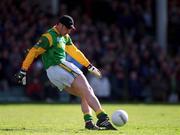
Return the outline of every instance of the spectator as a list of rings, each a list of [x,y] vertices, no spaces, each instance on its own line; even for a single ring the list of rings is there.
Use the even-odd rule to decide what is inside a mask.
[[[152,94],[154,102],[155,101],[167,101],[167,95],[169,88],[170,90],[170,85],[168,81],[164,79],[163,78],[160,74],[157,74],[151,81]]]
[[[89,75],[88,79],[90,84],[92,87],[96,96],[97,96],[99,100],[108,101],[110,97],[111,91],[111,85],[109,80],[107,76],[108,74],[107,68],[109,67],[105,66],[108,67],[101,70],[102,76],[102,78],[99,78]]]
[[[27,95],[33,100],[38,100],[36,101],[40,100],[40,101],[44,99],[44,97],[43,84],[39,82],[39,80],[38,79],[34,79],[33,82],[27,85]]]
[[[118,65],[120,64],[116,62],[112,64],[114,65],[113,66],[111,72],[109,76],[112,88],[111,86],[111,98],[114,100],[122,100],[125,93],[125,71],[121,65]]]
[[[142,99],[142,93],[143,87],[142,89],[142,84],[139,77],[137,72],[135,71],[134,71],[130,72],[128,87],[129,85],[129,91],[130,99],[134,101],[141,101]]]

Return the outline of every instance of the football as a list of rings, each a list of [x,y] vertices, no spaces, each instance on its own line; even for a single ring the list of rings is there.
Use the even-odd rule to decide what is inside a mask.
[[[117,126],[122,126],[126,124],[128,120],[128,115],[126,111],[122,110],[115,110],[117,111],[113,112],[111,119],[112,119],[112,123]]]

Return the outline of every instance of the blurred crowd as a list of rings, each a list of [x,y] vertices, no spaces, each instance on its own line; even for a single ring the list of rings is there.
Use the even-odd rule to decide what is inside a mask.
[[[155,39],[155,16],[153,0],[124,0],[120,1],[116,0],[111,1],[107,0],[101,1],[88,0],[68,1],[62,1],[59,5],[59,10],[57,15],[54,15],[49,12],[45,12],[41,9],[39,4],[31,2],[27,0],[3,0],[0,4],[0,10],[1,14],[0,19],[0,90],[5,91],[17,86],[14,75],[20,68],[27,49],[32,47],[36,42],[42,33],[56,24],[59,16],[66,14],[72,15],[75,21],[76,29],[71,35],[73,42],[85,55],[92,63],[100,69],[103,75],[102,79],[98,79],[88,73],[86,69],[69,57],[67,58],[76,64],[84,73],[87,77],[90,83],[94,89],[95,93],[100,99],[109,101],[112,100],[120,101],[124,100],[129,101],[138,101],[149,102],[153,101],[174,102],[180,101],[180,55],[179,40],[177,37],[177,42],[173,42],[173,47],[168,48],[174,49],[169,52],[159,46]],[[37,59],[28,71],[28,83],[25,89],[27,95],[33,99],[44,100],[48,98],[55,99],[59,98],[58,90],[51,85],[47,78],[46,73],[41,62],[41,59]],[[169,28],[175,27],[175,24],[180,24],[180,9],[178,4],[175,1],[169,4],[170,7],[168,11],[169,19]],[[174,36],[176,36],[176,31],[173,31]]]

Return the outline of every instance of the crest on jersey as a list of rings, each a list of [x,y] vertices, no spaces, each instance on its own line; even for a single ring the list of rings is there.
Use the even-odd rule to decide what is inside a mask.
[[[57,46],[58,48],[62,48],[65,49],[65,42],[63,38],[61,38],[57,37],[57,43],[58,41]]]
[[[37,40],[39,41],[35,44],[38,45],[43,41],[40,39],[41,40]]]

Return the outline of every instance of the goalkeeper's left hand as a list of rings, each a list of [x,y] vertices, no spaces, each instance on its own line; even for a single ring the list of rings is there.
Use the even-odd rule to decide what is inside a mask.
[[[24,85],[26,85],[26,71],[25,71],[21,69],[15,76],[17,80],[18,83]]]
[[[87,67],[89,69],[87,70],[96,76],[96,77],[101,78],[102,77],[101,73],[96,67],[91,64]]]

